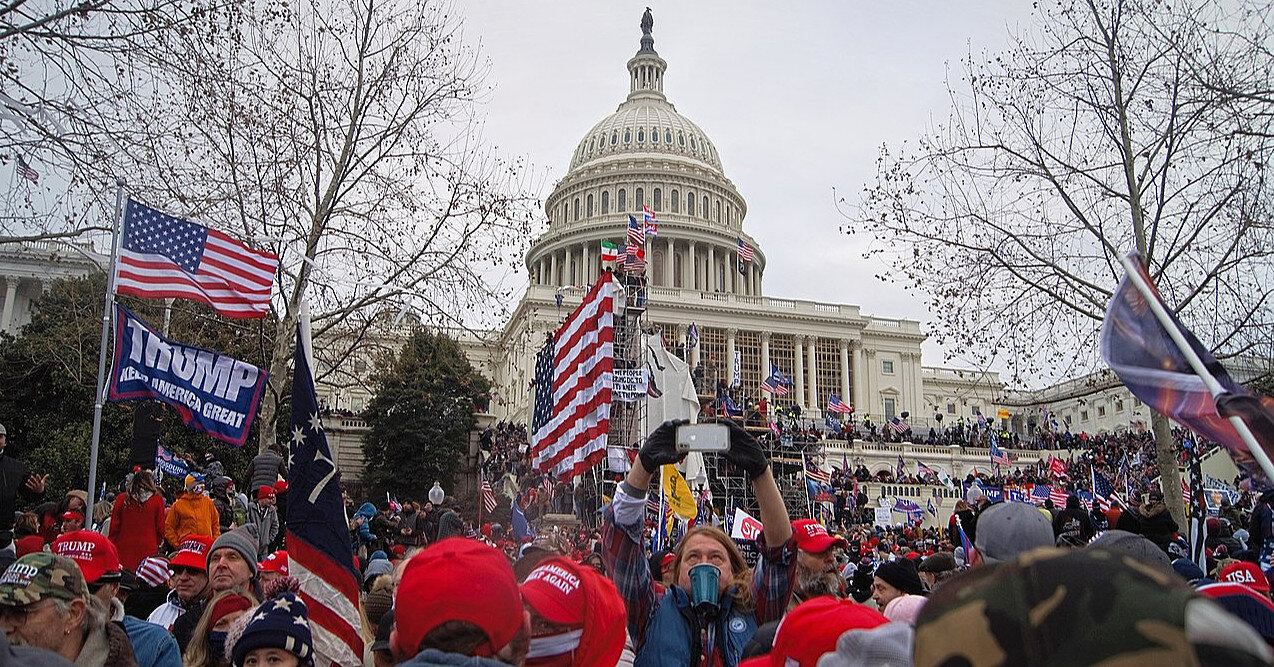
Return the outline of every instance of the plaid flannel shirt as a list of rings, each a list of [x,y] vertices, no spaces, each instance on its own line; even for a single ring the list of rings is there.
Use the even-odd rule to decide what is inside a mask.
[[[645,629],[667,592],[652,579],[642,539],[645,513],[645,497],[635,497],[625,492],[622,487],[617,487],[614,499],[605,509],[605,523],[602,539],[604,561],[625,603],[628,617],[628,631],[638,652],[645,642]],[[773,547],[765,545],[763,533],[758,539],[760,557],[752,575],[753,594],[756,601],[755,615],[758,626],[779,619],[784,615],[791,596],[797,563],[795,539],[791,538],[784,544]]]

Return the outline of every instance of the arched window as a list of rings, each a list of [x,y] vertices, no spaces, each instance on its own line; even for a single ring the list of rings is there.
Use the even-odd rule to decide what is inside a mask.
[[[590,140],[589,147],[588,151],[589,151],[590,155],[594,150],[596,140],[595,138]]]
[[[627,211],[627,204],[626,189],[621,188],[618,190],[617,209],[619,212],[623,212]]]
[[[683,133],[679,132],[678,135],[678,139],[679,145],[684,147],[685,145],[685,137]]]
[[[688,192],[687,194],[686,211],[687,216],[695,216],[695,194],[692,192]]]
[[[591,193],[587,195],[586,202],[586,216],[591,218],[594,214],[594,195]]]
[[[576,262],[572,259],[569,265],[569,280],[568,284],[573,285],[577,284],[576,267]]]
[[[659,133],[657,128],[651,130],[651,139],[652,143],[659,143]]]
[[[618,143],[618,132],[616,131],[612,131],[611,142],[612,147]]]
[[[662,206],[661,197],[661,189],[657,187],[658,188],[654,188],[652,196],[652,207],[656,212],[660,210]]]
[[[693,151],[697,150],[696,143],[694,135],[693,134],[690,138],[690,147],[692,151]]]
[[[638,187],[635,191],[635,202],[634,209],[641,209],[644,205],[644,188]]]
[[[581,204],[580,200],[577,196],[574,200],[574,220],[579,222],[580,216],[580,212]]]
[[[679,194],[677,189],[672,189],[670,198],[671,206],[671,212],[678,213],[680,209]]]
[[[631,131],[627,128],[624,133],[623,140],[626,144],[631,142]]]
[[[602,191],[601,198],[601,213],[604,215],[609,213],[610,205],[609,191]]]
[[[672,144],[672,135],[670,130],[665,130],[664,139],[665,137],[665,143]]]
[[[703,196],[702,201],[702,207],[701,211],[703,219],[709,219],[709,200],[707,196]]]
[[[721,223],[721,203],[719,199],[714,202],[715,220],[717,223]],[[591,211],[591,195],[590,197],[590,213]]]
[[[637,140],[639,143],[645,141],[645,132],[644,128],[639,128],[637,136]]]

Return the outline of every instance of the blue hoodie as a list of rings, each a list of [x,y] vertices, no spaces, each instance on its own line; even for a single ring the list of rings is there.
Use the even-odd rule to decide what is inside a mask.
[[[358,534],[359,544],[368,544],[376,541],[378,537],[370,532],[370,523],[376,512],[375,506],[372,503],[368,502],[361,505],[355,514],[356,518],[362,517],[365,520],[358,526]]]

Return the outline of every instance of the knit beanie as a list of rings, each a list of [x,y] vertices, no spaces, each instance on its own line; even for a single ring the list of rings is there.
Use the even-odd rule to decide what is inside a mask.
[[[900,622],[910,625],[914,625],[916,619],[925,605],[928,599],[924,596],[907,594],[893,599],[887,604],[881,613],[892,622]]]
[[[363,581],[367,582],[377,576],[381,575],[392,574],[394,568],[392,563],[388,560],[384,558],[369,561],[363,576]]]
[[[256,576],[258,572],[257,551],[257,539],[245,528],[239,528],[220,535],[213,543],[206,556],[206,567],[210,570],[210,562],[213,554],[218,550],[224,548],[230,548],[239,553],[248,565],[252,576]]]
[[[291,592],[284,592],[276,597],[266,601],[252,614],[251,619],[232,649],[232,664],[236,667],[242,667],[250,651],[259,648],[277,648],[285,650],[299,658],[303,665],[312,659],[312,638],[306,604]]]
[[[837,643],[835,652],[824,655],[818,662],[818,667],[858,667],[862,665],[870,665],[874,667],[912,667],[912,647],[914,631],[909,624],[892,622],[872,628],[860,628],[852,629],[842,634]]]
[[[393,602],[393,598],[392,591],[387,588],[374,590],[367,594],[363,603],[363,608],[367,615],[370,625],[377,625],[382,617],[386,613],[392,608]]]
[[[883,563],[876,569],[875,576],[879,578],[905,594],[920,595],[924,593],[924,586],[920,579],[914,562],[906,559],[900,559]]]

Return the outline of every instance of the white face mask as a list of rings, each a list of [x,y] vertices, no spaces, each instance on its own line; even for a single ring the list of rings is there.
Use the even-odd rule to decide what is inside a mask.
[[[578,648],[583,632],[582,628],[565,633],[531,638],[527,658],[532,659],[558,655],[572,651]]]

